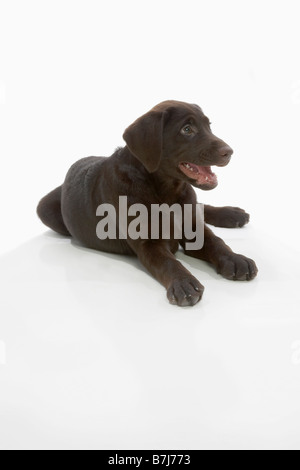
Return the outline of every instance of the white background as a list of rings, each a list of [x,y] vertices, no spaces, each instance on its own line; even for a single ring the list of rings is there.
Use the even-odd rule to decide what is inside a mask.
[[[0,448],[170,448],[300,448],[300,380],[299,215],[299,119],[300,115],[299,10],[297,1],[156,1],[11,1],[0,0],[0,146],[1,164],[0,353]],[[44,228],[34,213],[39,198],[63,182],[67,169],[79,158],[91,155],[110,155],[122,142],[122,132],[133,120],[164,99],[176,99],[199,104],[212,122],[213,132],[233,147],[235,152],[229,167],[218,169],[219,185],[213,192],[199,193],[199,202],[221,205],[238,205],[251,213],[251,224],[243,230],[216,230],[234,249],[255,258],[261,272],[253,283],[232,283],[217,276],[211,268],[178,254],[180,259],[207,288],[202,302],[191,310],[169,306],[163,289],[132,260],[92,252],[79,248]]]

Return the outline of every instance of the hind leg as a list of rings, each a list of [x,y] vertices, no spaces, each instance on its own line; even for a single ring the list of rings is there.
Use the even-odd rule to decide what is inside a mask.
[[[205,205],[204,208],[204,216],[205,222],[216,227],[233,228],[241,227],[248,223],[250,216],[242,209],[235,207],[225,206],[227,207],[216,207]]]
[[[51,192],[42,199],[39,204],[37,208],[37,213],[39,217],[46,226],[57,232],[62,235],[67,236],[71,236],[65,225],[63,219],[61,211],[61,193],[62,187],[60,186]]]

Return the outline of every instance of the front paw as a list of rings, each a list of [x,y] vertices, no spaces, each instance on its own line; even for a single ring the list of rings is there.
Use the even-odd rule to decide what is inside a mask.
[[[248,223],[250,219],[250,215],[244,210],[240,208],[236,207],[225,207],[225,220],[228,228],[235,228],[242,227]]]
[[[199,302],[202,297],[204,291],[204,287],[197,279],[191,276],[183,279],[176,279],[172,281],[167,290],[167,296],[171,304],[177,305],[182,307],[187,306],[192,306]]]
[[[219,227],[228,228],[238,228],[242,227],[248,223],[250,219],[249,214],[242,209],[237,207],[226,206],[219,209],[215,216],[216,219],[213,224]]]
[[[231,280],[248,281],[254,279],[258,273],[258,269],[254,261],[240,254],[231,253],[229,254],[223,255],[219,258],[217,268],[217,272],[227,279]]]

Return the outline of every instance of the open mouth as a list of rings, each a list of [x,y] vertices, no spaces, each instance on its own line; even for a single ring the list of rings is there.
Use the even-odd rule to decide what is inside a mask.
[[[217,186],[218,182],[216,174],[213,173],[210,166],[199,166],[195,164],[187,162],[182,162],[179,164],[179,168],[183,174],[192,179],[195,180],[196,184],[200,186],[214,187]]]

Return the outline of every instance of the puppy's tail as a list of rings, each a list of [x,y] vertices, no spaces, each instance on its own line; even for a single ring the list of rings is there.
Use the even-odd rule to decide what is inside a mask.
[[[51,192],[42,199],[39,204],[37,208],[37,213],[42,222],[48,227],[60,234],[66,236],[71,236],[67,228],[64,223],[61,210],[61,197],[62,185]]]

